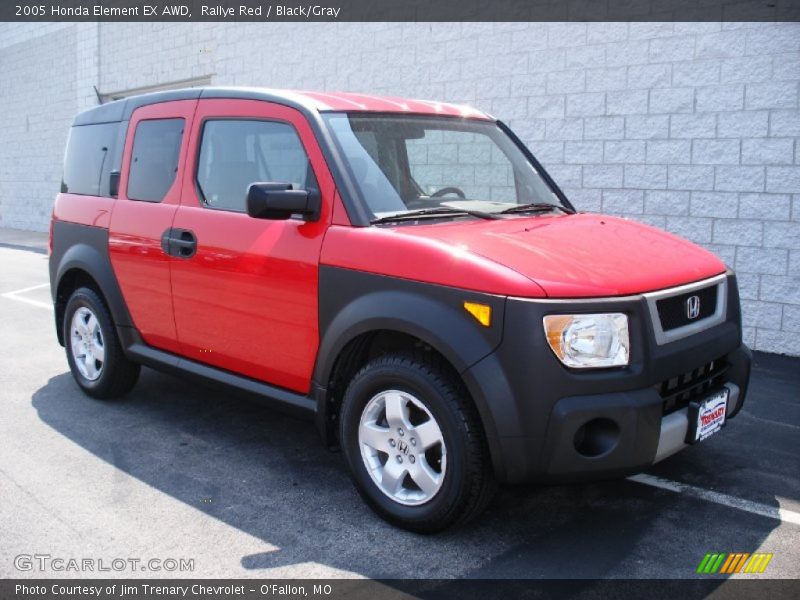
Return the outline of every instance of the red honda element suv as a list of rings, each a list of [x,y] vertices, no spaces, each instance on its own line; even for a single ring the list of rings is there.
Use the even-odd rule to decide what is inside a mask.
[[[505,124],[472,108],[444,103],[359,95],[209,87],[148,94],[101,105],[78,115],[70,131],[62,186],[52,216],[50,270],[57,333],[77,384],[90,396],[105,399],[122,396],[135,385],[141,364],[224,383],[313,419],[326,443],[340,446],[354,483],[367,503],[391,523],[419,532],[437,531],[476,515],[488,504],[496,482],[555,481],[620,476],[641,470],[719,431],[742,407],[749,377],[750,353],[742,341],[736,276],[713,253],[663,231],[620,218],[578,212],[535,158]]]

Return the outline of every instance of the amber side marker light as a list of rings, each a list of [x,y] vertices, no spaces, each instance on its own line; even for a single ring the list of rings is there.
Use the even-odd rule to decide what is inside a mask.
[[[484,304],[464,301],[463,305],[466,311],[470,313],[480,324],[486,327],[491,327],[491,307]]]

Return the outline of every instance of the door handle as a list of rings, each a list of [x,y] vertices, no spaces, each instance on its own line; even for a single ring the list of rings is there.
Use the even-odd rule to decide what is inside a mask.
[[[195,234],[191,230],[176,228],[171,228],[162,233],[161,244],[162,248],[166,254],[181,258],[191,258],[196,253],[197,243]]]

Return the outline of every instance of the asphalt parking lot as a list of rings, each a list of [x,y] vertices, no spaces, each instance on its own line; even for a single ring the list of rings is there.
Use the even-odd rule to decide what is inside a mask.
[[[691,578],[706,552],[766,552],[775,554],[764,574],[735,577],[800,578],[800,359],[757,354],[748,404],[721,434],[651,469],[645,478],[556,487],[503,488],[483,518],[464,528],[427,538],[404,532],[383,523],[362,503],[348,479],[341,456],[322,447],[312,425],[203,386],[145,369],[136,389],[122,401],[103,403],[84,396],[73,383],[62,348],[56,342],[49,303],[46,253],[28,248],[42,238],[0,232],[0,578],[100,576],[91,572],[19,571],[14,559],[21,554],[48,554],[54,557],[194,559],[194,572],[110,572],[101,576],[150,577],[591,578]]]

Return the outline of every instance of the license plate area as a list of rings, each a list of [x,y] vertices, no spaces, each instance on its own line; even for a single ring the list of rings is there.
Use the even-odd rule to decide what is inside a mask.
[[[686,442],[692,444],[706,439],[717,432],[724,426],[726,421],[728,397],[730,392],[728,388],[722,388],[700,400],[691,402],[688,407],[689,429],[688,427]]]

